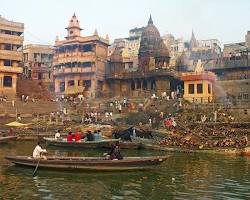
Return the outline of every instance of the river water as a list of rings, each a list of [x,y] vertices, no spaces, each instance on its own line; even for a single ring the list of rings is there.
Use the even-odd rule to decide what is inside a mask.
[[[126,200],[143,199],[143,200],[172,199],[250,199],[250,157],[240,157],[205,154],[181,153],[172,153],[152,151],[132,150],[122,150],[123,155],[128,156],[171,155],[171,157],[166,162],[152,170],[146,171],[110,173],[87,173],[38,170],[37,177],[32,177],[33,169],[14,166],[4,159],[4,155],[31,155],[36,142],[19,142],[21,141],[8,144],[0,144],[0,199],[15,199],[34,200],[39,199],[76,200],[80,199],[101,200],[109,199],[114,200]],[[106,150],[81,150],[81,152],[76,152],[72,149],[66,151],[61,148],[55,148],[47,147],[50,153],[67,156],[101,156]]]

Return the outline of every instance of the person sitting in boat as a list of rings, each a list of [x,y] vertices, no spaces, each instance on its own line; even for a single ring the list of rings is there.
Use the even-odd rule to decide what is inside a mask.
[[[67,141],[69,142],[73,141],[73,136],[71,131],[70,131],[67,136]]]
[[[37,145],[33,151],[33,158],[36,159],[41,159],[41,158],[45,160],[47,159],[46,156],[42,155],[42,153],[47,153],[47,150],[46,149],[42,149],[42,145],[41,142],[38,142]]]
[[[101,140],[101,137],[98,131],[96,129],[94,132],[94,140],[96,141]]]
[[[90,132],[92,131],[87,131],[87,136],[86,134],[87,141],[94,141],[94,137],[92,133]]]
[[[98,132],[98,133],[101,138],[103,137],[103,136],[100,129],[96,131]]]
[[[119,143],[117,142],[116,144],[112,144],[111,148],[109,152],[106,157],[106,159],[111,160],[122,160],[123,158],[123,157],[120,150]]]
[[[55,135],[55,139],[57,140],[61,139],[60,130],[57,130],[56,134]]]
[[[74,137],[76,142],[81,140],[81,135],[77,130],[74,135],[76,137]]]

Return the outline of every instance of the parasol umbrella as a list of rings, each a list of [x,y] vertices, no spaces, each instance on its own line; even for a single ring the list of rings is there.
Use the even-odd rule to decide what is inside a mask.
[[[15,122],[11,122],[7,124],[5,124],[6,126],[19,127],[23,126],[27,126],[30,124],[19,123],[21,122],[13,121]]]

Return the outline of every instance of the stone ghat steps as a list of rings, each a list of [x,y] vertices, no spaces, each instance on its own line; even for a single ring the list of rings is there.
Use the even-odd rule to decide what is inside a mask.
[[[12,106],[12,102],[11,101],[3,102],[0,103],[0,115],[4,115],[11,116],[16,115],[16,108],[18,114],[35,114],[33,113],[44,114],[49,113],[53,111],[58,111],[60,107],[58,103],[56,102],[40,101],[34,102],[30,102],[25,103],[17,99],[15,102],[15,107]]]
[[[28,96],[31,98],[47,100],[49,100],[53,98],[53,93],[50,93],[48,89],[48,84],[42,82],[38,80],[30,80],[18,79],[17,82],[17,96],[21,97],[23,95]]]

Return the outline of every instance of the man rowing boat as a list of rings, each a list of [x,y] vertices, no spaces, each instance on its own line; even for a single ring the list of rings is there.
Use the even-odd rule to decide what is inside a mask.
[[[36,159],[41,159],[41,158],[45,160],[47,159],[46,156],[43,156],[42,153],[47,153],[47,150],[46,149],[42,149],[42,145],[41,142],[38,142],[37,145],[33,151],[33,158]]]
[[[112,144],[110,152],[107,154],[106,155],[106,159],[111,160],[122,160],[123,158],[123,157],[120,150],[119,143],[117,142],[116,144]]]

